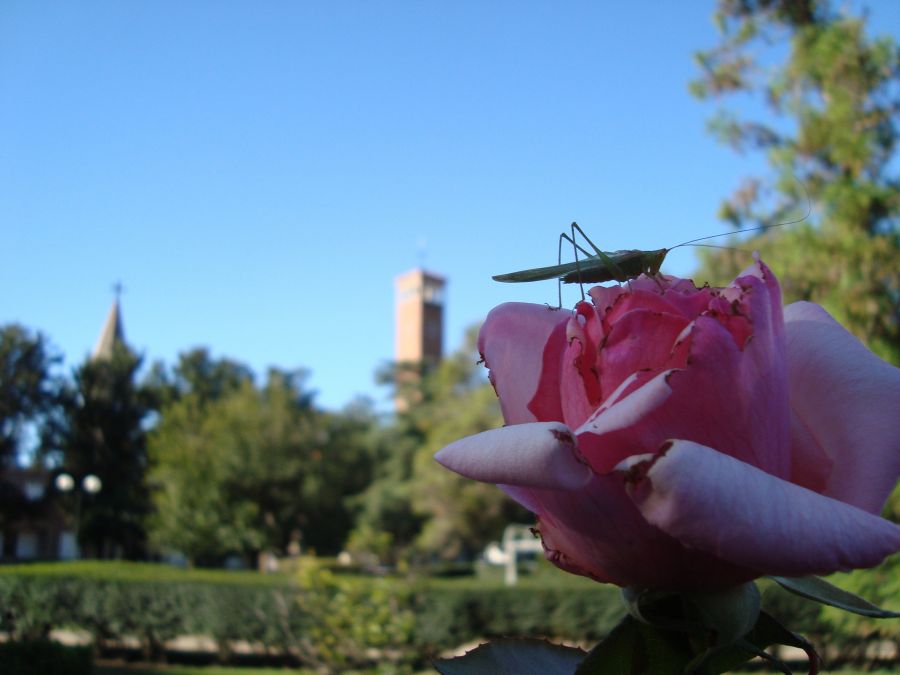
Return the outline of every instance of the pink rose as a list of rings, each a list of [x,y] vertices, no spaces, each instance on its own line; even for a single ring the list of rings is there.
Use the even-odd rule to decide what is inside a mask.
[[[877,516],[900,474],[900,371],[873,355],[817,305],[801,302],[782,308],[778,281],[760,261],[725,288],[696,288],[690,280],[640,278],[625,286],[595,287],[573,313],[513,302],[493,309],[480,332],[479,345],[508,426],[463,439],[438,452],[437,461],[466,477],[497,484],[536,515],[547,558],[565,570],[622,586],[676,590],[723,588],[764,575],[799,576],[872,566],[900,549],[900,527]]]

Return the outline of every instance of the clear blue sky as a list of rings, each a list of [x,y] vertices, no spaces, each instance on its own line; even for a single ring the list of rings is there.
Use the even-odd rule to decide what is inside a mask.
[[[449,349],[459,346],[465,328],[503,300],[556,302],[553,282],[515,286],[491,282],[490,275],[555,262],[557,234],[576,219],[603,248],[656,248],[728,229],[714,219],[719,200],[761,163],[717,145],[704,129],[713,107],[690,98],[686,83],[696,75],[691,53],[716,43],[712,0],[673,2],[398,1],[394,2],[43,2],[5,0],[0,9],[0,323],[16,321],[46,334],[72,367],[89,353],[108,311],[114,282],[124,282],[123,309],[127,340],[148,359],[173,363],[178,353],[201,344],[263,372],[268,365],[310,368],[320,404],[336,409],[361,392],[384,406],[387,392],[375,386],[372,373],[393,351],[393,277],[420,263],[449,278],[445,339]],[[872,32],[900,34],[900,2],[870,0]],[[673,252],[663,270],[686,275],[695,266],[691,250]]]

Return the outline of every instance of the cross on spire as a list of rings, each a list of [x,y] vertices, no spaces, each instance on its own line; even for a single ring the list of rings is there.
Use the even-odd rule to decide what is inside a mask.
[[[104,326],[92,352],[91,360],[99,360],[112,358],[116,344],[124,344],[124,331],[122,325],[120,305],[120,298],[125,286],[118,280],[112,287],[116,297],[111,307]]]

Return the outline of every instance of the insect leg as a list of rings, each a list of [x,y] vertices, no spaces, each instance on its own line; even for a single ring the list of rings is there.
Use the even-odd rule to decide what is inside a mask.
[[[564,232],[560,234],[560,240],[564,239],[570,243],[573,247],[575,249],[580,252],[587,257],[592,257],[592,254],[587,251],[577,243],[574,239]],[[560,255],[559,263],[561,263],[561,257]]]
[[[598,248],[574,221],[572,224],[572,238],[574,239],[576,230],[580,233],[582,237],[594,250],[598,258],[612,271],[614,279],[620,283],[628,280],[629,276],[622,269],[612,258],[603,251]]]
[[[562,243],[564,238],[568,238],[564,231],[563,233],[560,234],[558,245],[558,260],[557,265],[561,265],[561,259]],[[561,293],[562,285],[562,279],[558,277],[558,305],[557,309],[561,309],[562,305]]]
[[[561,258],[562,242],[564,239],[570,243],[573,247],[576,269],[579,279],[579,285],[581,293],[581,301],[584,302],[584,295],[583,286],[580,280],[580,271],[578,257],[578,251],[581,251],[587,258],[592,256],[580,246],[577,243],[574,238],[574,229],[571,237],[564,232],[560,234],[558,257],[558,264],[561,264]],[[561,307],[561,296],[562,278],[558,280],[560,304]]]

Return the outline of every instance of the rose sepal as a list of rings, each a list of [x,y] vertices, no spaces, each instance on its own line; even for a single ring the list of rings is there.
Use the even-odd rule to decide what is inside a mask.
[[[772,576],[771,578],[783,588],[804,598],[870,618],[900,618],[900,613],[883,609],[852,593],[833,585],[824,579],[816,576],[798,577],[786,577]]]
[[[714,675],[731,671],[756,657],[764,658],[780,671],[789,675],[791,671],[786,665],[764,651],[769,646],[780,644],[801,648],[809,655],[809,675],[818,673],[819,658],[813,647],[804,639],[788,630],[769,615],[759,610],[759,594],[755,584],[744,584],[728,591],[717,593],[677,593],[623,589],[623,597],[630,612],[604,640],[591,650],[576,671],[576,675],[658,675],[679,674]]]
[[[792,675],[792,671],[783,662],[764,651],[768,646],[781,645],[795,647],[804,650],[809,658],[808,675],[815,675],[819,672],[820,658],[812,645],[804,638],[792,632],[765,611],[761,611],[754,627],[746,636],[736,641],[727,648],[708,654],[687,668],[685,672],[704,673],[724,673],[734,670],[755,656],[761,657],[786,675]]]
[[[623,599],[630,614],[639,620],[657,627],[707,636],[715,646],[726,646],[748,634],[757,622],[761,605],[760,595],[755,583],[749,582],[723,591],[703,593],[699,592],[666,593],[628,588],[622,589]]]

